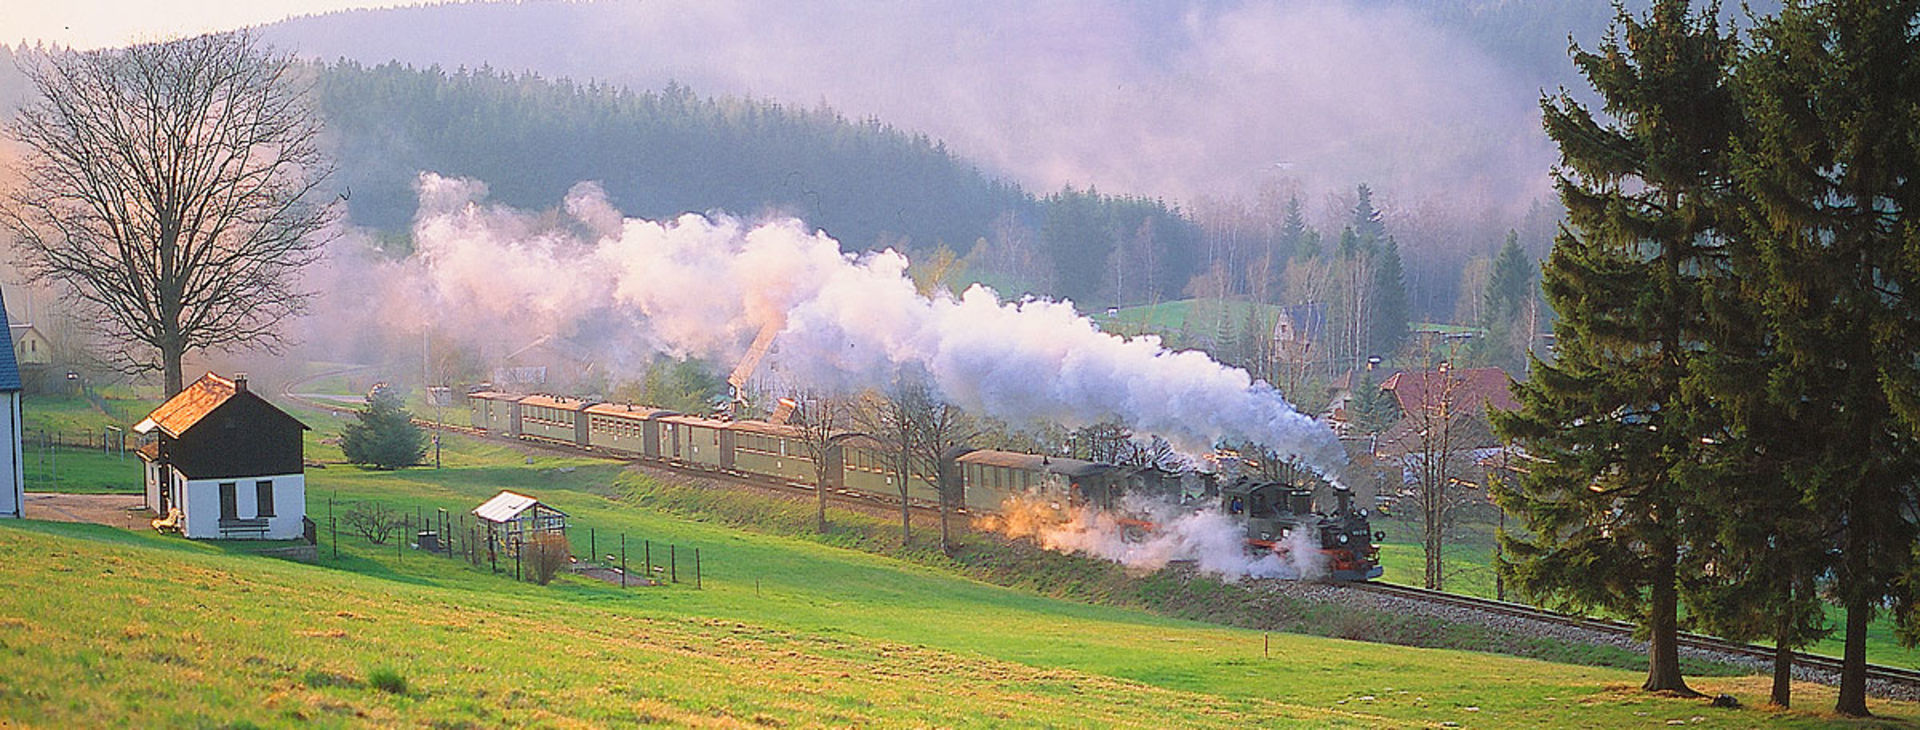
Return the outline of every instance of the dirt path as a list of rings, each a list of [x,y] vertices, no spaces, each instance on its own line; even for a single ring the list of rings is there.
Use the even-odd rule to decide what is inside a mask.
[[[134,494],[73,494],[28,492],[25,496],[22,513],[25,518],[53,521],[94,523],[131,529],[145,526],[154,515],[143,509],[144,495]]]

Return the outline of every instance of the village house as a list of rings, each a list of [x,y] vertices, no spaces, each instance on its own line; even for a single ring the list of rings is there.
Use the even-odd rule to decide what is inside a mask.
[[[1487,414],[1490,409],[1515,410],[1519,405],[1511,390],[1511,378],[1497,367],[1451,369],[1444,365],[1433,371],[1394,373],[1380,387],[1395,398],[1401,418],[1381,433],[1373,449],[1379,459],[1402,462],[1406,481],[1411,483],[1422,459],[1433,458],[1432,450],[1446,452],[1437,456],[1470,464],[1484,463],[1504,449],[1493,431]]]
[[[155,410],[133,430],[144,437],[139,453],[145,464],[147,505],[162,517],[154,521],[157,528],[179,530],[185,537],[215,539],[294,539],[304,536],[306,503],[302,433],[307,426],[249,390],[244,373],[230,380],[209,372]]]
[[[24,501],[24,480],[21,438],[22,424],[21,401],[23,387],[5,311],[4,295],[0,293],[0,517],[21,518]]]
[[[53,348],[50,340],[33,324],[8,321],[8,334],[11,339],[11,352],[18,371],[18,377],[22,390],[38,393],[48,392],[47,374],[53,367]]]

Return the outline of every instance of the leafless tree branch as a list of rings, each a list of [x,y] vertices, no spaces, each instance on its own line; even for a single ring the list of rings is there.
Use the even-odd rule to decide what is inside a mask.
[[[58,51],[32,58],[24,70],[42,99],[22,111],[4,131],[26,151],[18,170],[22,184],[0,202],[0,226],[18,242],[22,271],[37,280],[62,282],[110,349],[110,361],[125,372],[163,371],[169,394],[181,389],[180,359],[189,350],[251,346],[273,350],[284,344],[278,324],[303,311],[311,294],[299,288],[298,271],[319,258],[337,209],[319,190],[333,169],[317,143],[322,128],[295,60],[272,54],[245,31],[84,53]]]

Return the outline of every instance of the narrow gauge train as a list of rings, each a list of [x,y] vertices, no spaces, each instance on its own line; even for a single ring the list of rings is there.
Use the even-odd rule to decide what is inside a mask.
[[[1126,493],[1156,494],[1183,503],[1217,501],[1219,508],[1246,520],[1249,547],[1262,550],[1284,549],[1287,536],[1301,529],[1313,531],[1334,580],[1365,580],[1381,576],[1366,509],[1355,509],[1349,491],[1336,489],[1336,510],[1323,514],[1312,510],[1312,491],[1290,485],[1242,478],[1222,485],[1206,480],[1199,496],[1184,495],[1179,477],[1154,467],[1126,467],[1074,459],[995,450],[958,449],[947,456],[951,487],[967,511],[990,514],[1015,495],[1063,509],[1085,505],[1118,510]],[[489,391],[468,395],[471,427],[510,438],[547,441],[711,471],[731,472],[811,484],[817,475],[798,427],[753,420],[719,420],[642,406],[540,395],[526,396]],[[898,499],[900,490],[887,466],[888,455],[877,441],[858,434],[838,440],[829,451],[827,489]],[[920,479],[909,479],[906,495],[911,503],[935,504],[939,496]],[[1151,530],[1151,524],[1130,519],[1131,524]]]

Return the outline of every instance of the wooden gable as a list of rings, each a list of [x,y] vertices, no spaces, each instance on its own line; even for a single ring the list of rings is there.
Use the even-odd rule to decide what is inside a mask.
[[[302,473],[304,424],[247,389],[244,378],[229,380],[209,373],[154,411],[135,431],[159,430],[159,457],[190,479],[212,479]]]

